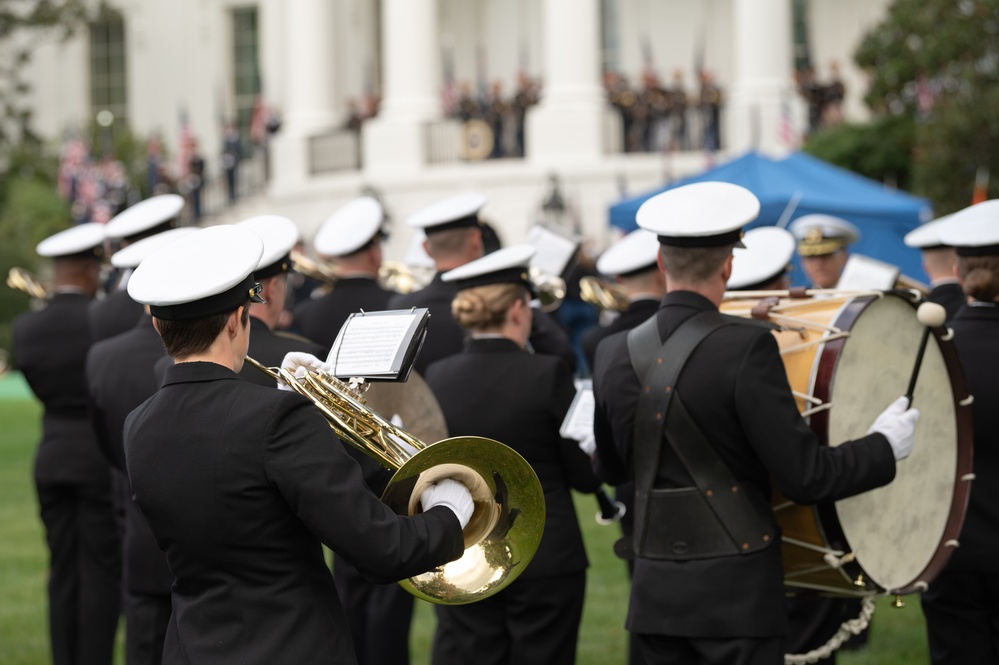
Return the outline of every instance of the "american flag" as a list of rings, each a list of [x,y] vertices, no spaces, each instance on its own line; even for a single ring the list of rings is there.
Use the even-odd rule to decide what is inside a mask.
[[[179,146],[177,152],[177,168],[178,180],[186,177],[189,173],[189,164],[194,151],[194,136],[191,127],[187,110],[185,107],[180,107],[178,111],[179,129]]]
[[[798,137],[794,129],[793,120],[791,114],[791,106],[788,99],[784,97],[781,102],[778,130],[779,139],[784,147],[794,149],[798,147]]]

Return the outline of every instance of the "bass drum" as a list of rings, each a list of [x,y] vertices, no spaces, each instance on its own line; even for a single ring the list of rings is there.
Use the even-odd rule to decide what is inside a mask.
[[[830,504],[807,506],[792,503],[775,491],[772,505],[783,532],[783,563],[786,589],[792,593],[808,590],[834,596],[864,596],[882,592],[905,594],[923,590],[943,568],[957,542],[968,501],[972,471],[972,425],[971,402],[950,334],[944,329],[932,330],[912,400],[921,413],[911,456],[898,463],[895,481],[886,486]],[[726,300],[720,308],[724,313],[770,320],[783,328],[775,333],[790,384],[800,410],[823,445],[835,445],[864,436],[880,412],[907,389],[923,330],[910,300],[894,294],[867,295],[804,299]]]

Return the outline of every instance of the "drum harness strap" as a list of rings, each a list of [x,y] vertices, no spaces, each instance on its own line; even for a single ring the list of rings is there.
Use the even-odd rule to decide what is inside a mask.
[[[656,315],[630,331],[627,338],[631,363],[642,384],[634,425],[634,456],[636,491],[633,554],[647,559],[682,560],[753,553],[771,545],[776,533],[770,506],[755,506],[753,499],[735,479],[727,466],[690,416],[674,386],[689,356],[703,340],[721,328],[730,325],[766,325],[724,315],[715,310],[696,314],[682,324],[664,343],[660,338]],[[674,489],[654,489],[664,439],[671,446],[697,487]]]
[[[653,316],[628,334],[629,357],[637,376],[644,379],[635,420],[634,439],[634,457],[636,484],[636,518],[632,553],[626,545],[614,548],[624,555],[637,555],[649,558],[678,560],[750,553],[766,547],[773,538],[773,524],[757,510],[712,446],[691,418],[673,388],[688,357],[703,340],[722,327],[748,321],[723,315],[714,310],[691,316],[663,343],[659,336],[657,316]],[[803,654],[785,654],[784,665],[803,665],[817,662],[831,655],[851,636],[866,630],[875,609],[873,597],[862,598],[861,614],[855,619],[844,621],[837,632],[822,646]],[[663,438],[671,445],[698,487],[677,490],[655,490],[654,484],[659,465]],[[696,537],[695,543],[682,541],[688,534]]]

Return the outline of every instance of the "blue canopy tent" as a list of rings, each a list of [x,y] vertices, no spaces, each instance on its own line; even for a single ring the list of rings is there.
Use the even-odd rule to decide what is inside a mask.
[[[741,185],[754,193],[761,202],[761,214],[748,228],[777,224],[785,210],[796,200],[797,204],[786,223],[807,214],[820,213],[834,215],[852,222],[861,230],[862,238],[850,250],[899,266],[903,274],[922,280],[926,279],[918,250],[906,247],[901,240],[906,233],[932,218],[932,208],[927,200],[900,191],[887,189],[881,184],[799,152],[782,159],[772,159],[756,152],[750,152],[696,176],[680,180],[657,190],[623,200],[610,207],[610,223],[626,232],[636,229],[635,215],[642,203],[654,195],[679,186],[701,181],[722,181]],[[793,275],[793,282],[801,284],[804,279],[799,267]]]

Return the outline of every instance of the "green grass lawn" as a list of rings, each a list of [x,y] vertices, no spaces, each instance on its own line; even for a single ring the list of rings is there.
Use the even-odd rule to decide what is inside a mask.
[[[49,662],[47,641],[45,587],[47,556],[31,476],[31,464],[39,433],[40,410],[35,402],[19,398],[15,394],[0,398],[0,566],[0,665],[39,665]],[[594,522],[595,502],[591,496],[577,496],[577,506],[591,563],[588,576],[587,598],[579,640],[579,665],[623,665],[626,661],[626,633],[623,627],[627,604],[628,586],[625,565],[611,553],[611,546],[618,534],[616,527],[601,527]],[[924,624],[918,601],[911,597],[906,607],[899,610],[890,607],[887,598],[879,602],[869,647],[865,652],[842,654],[838,661],[843,665],[898,665],[928,662]],[[418,602],[412,637],[413,665],[429,664],[430,641],[434,620],[430,604]],[[119,639],[117,663],[123,663]]]

